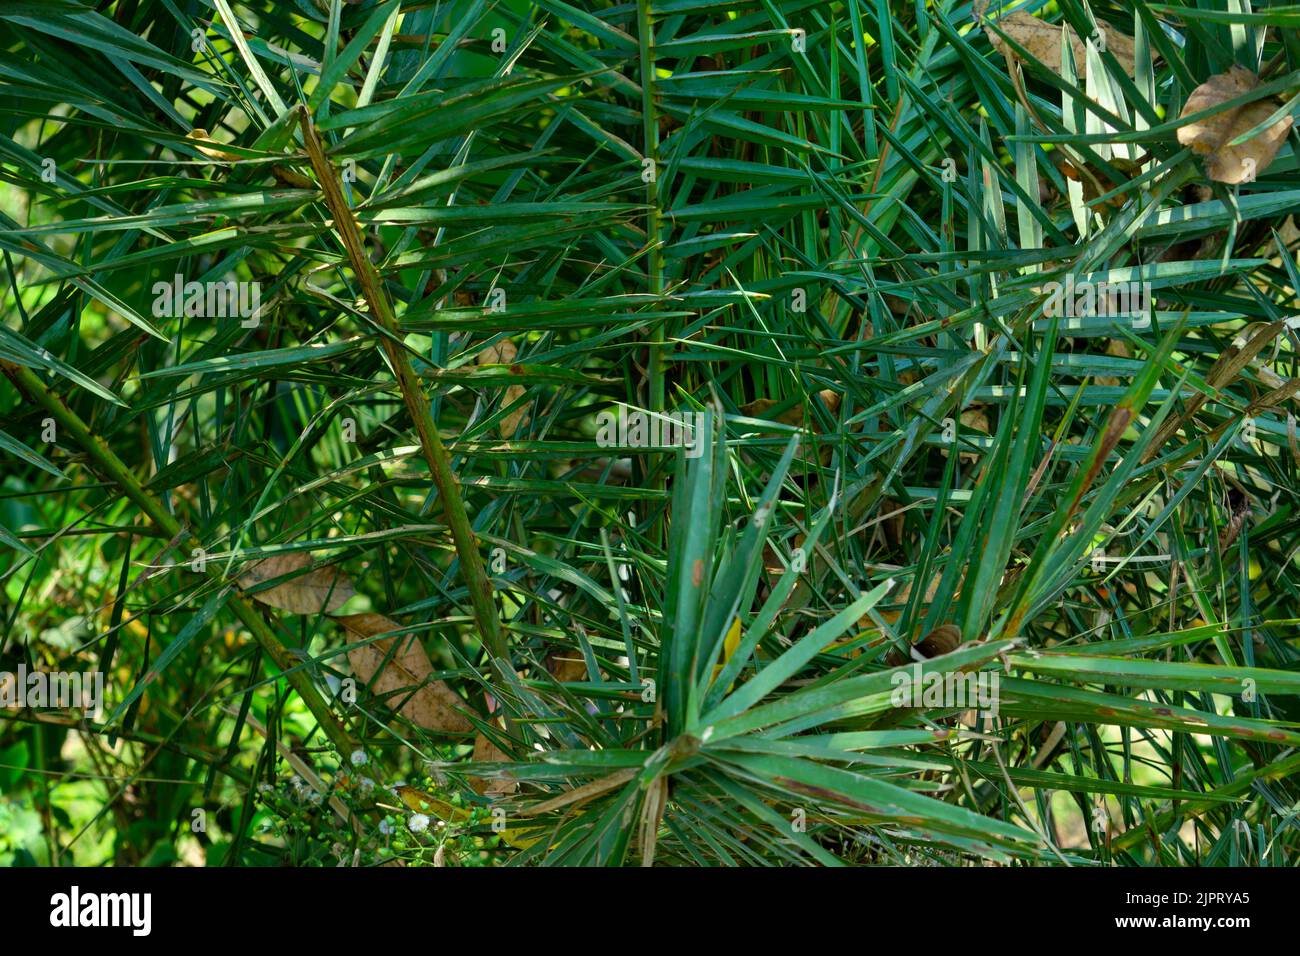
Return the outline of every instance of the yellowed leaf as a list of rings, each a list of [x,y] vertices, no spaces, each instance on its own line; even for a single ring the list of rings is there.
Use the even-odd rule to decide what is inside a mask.
[[[1204,157],[1207,175],[1214,181],[1231,184],[1253,181],[1273,160],[1293,125],[1292,116],[1284,116],[1255,136],[1236,146],[1229,145],[1233,140],[1268,120],[1278,107],[1273,98],[1265,98],[1186,124],[1178,129],[1178,141]],[[1259,80],[1255,73],[1235,65],[1230,71],[1210,77],[1193,91],[1181,113],[1182,117],[1193,115],[1250,92],[1258,86]]]
[[[742,635],[742,627],[740,618],[736,617],[732,622],[724,639],[722,660],[714,666],[711,680],[716,680],[739,646]]]
[[[212,140],[207,130],[200,128],[196,128],[187,133],[187,138],[195,142],[196,147],[201,153],[209,158],[225,162],[238,162],[241,157],[223,150],[216,148],[219,144]]]
[[[471,815],[467,810],[453,805],[431,794],[409,786],[402,785],[395,788],[395,792],[404,805],[413,812],[433,815],[446,822],[462,824],[470,821]],[[504,841],[517,848],[524,849],[538,842],[539,837],[527,835],[527,831],[520,828],[508,826],[500,835]]]
[[[444,681],[426,681],[434,668],[421,642],[413,635],[383,638],[348,650],[348,659],[354,673],[360,681],[371,682],[372,692],[394,705],[405,700],[398,712],[417,725],[429,730],[446,733],[470,733],[474,726],[461,710],[469,705]],[[400,629],[401,625],[379,614],[357,614],[337,618],[352,635],[365,639]],[[398,651],[384,664],[394,640],[401,641]],[[375,676],[381,665],[384,670]]]
[[[279,584],[251,595],[256,601],[296,614],[332,614],[357,593],[345,574],[333,567],[320,567],[292,577]],[[265,582],[312,567],[313,559],[308,552],[291,552],[267,558],[252,565],[239,576],[238,583],[242,589],[248,590]]]

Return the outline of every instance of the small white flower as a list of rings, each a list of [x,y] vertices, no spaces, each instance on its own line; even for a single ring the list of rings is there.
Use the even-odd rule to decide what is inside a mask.
[[[393,826],[389,820],[385,819],[380,821],[379,830],[382,835],[388,836],[392,834],[393,830]]]
[[[351,762],[353,766],[361,766],[367,764],[369,759],[367,754],[361,750],[356,750],[350,755]]]
[[[430,818],[426,814],[412,814],[408,821],[408,827],[412,833],[421,833],[427,830],[430,822]]]
[[[367,793],[371,791],[375,788],[375,782],[372,778],[366,777],[362,777],[359,784],[362,791]]]

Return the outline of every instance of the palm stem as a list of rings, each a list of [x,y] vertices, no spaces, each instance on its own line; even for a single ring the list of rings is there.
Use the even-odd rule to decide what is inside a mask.
[[[638,0],[638,30],[644,149],[645,159],[649,160],[649,174],[646,180],[646,230],[649,246],[647,256],[647,290],[654,295],[662,295],[664,287],[662,247],[662,213],[659,194],[659,150],[658,113],[655,98],[655,59],[651,0]],[[664,410],[665,392],[663,358],[664,323],[660,321],[653,326],[649,354],[647,377],[649,385],[648,404],[652,411]]]
[[[391,305],[377,273],[366,254],[357,226],[312,120],[305,109],[299,113],[307,152],[333,220],[334,229],[342,242],[371,313],[386,334],[380,340],[395,375],[446,514],[475,617],[485,647],[504,665],[508,660],[508,651],[492,595],[492,588],[448,456],[432,417],[429,401],[401,341],[401,334]]]

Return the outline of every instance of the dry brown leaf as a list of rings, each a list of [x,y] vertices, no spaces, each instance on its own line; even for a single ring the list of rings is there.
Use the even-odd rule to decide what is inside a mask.
[[[740,411],[748,417],[761,418],[764,414],[778,403],[774,399],[759,398],[740,407]]]
[[[546,656],[544,663],[546,669],[556,681],[562,683],[584,681],[588,678],[587,666],[582,655],[575,652],[552,649]]]
[[[371,683],[373,693],[394,705],[405,700],[398,712],[417,725],[429,730],[447,733],[469,733],[474,729],[470,720],[458,709],[467,707],[465,700],[443,681],[426,682],[433,666],[421,642],[413,635],[384,638],[349,649],[348,657],[352,670],[359,680]],[[339,622],[353,635],[365,639],[400,629],[401,625],[379,614],[368,613],[339,617]],[[386,659],[394,640],[402,642],[379,676],[374,676]]]
[[[961,412],[960,419],[963,434],[974,432],[987,436],[991,434],[991,425],[988,417],[981,407],[972,407]],[[960,451],[960,460],[964,462],[978,462],[979,456],[976,452]],[[946,448],[941,448],[939,453],[945,458],[949,456]]]
[[[918,623],[925,618],[942,581],[942,572],[935,572],[918,608]],[[865,630],[877,632],[878,636],[867,644],[866,648],[875,648],[887,640],[869,614],[859,619],[858,625]],[[905,581],[897,596],[890,599],[890,603],[906,606],[912,591],[912,580]],[[897,610],[883,609],[878,612],[881,618],[891,625],[897,624],[903,614],[903,607]],[[964,571],[953,596],[954,600],[960,596],[965,574]],[[923,641],[928,639],[949,625],[945,625],[926,635]]]
[[[520,788],[517,782],[506,777],[484,778],[470,775],[469,780],[474,790],[481,795],[494,796],[514,793]],[[508,763],[514,759],[500,749],[481,731],[476,738],[472,759],[476,762],[495,762]]]
[[[257,601],[296,614],[332,614],[357,593],[346,575],[334,567],[321,567],[298,575],[270,588],[250,595]],[[290,552],[267,558],[252,565],[239,576],[238,583],[242,589],[248,590],[267,581],[311,567],[314,562],[309,552]]]
[[[806,407],[803,403],[799,403],[786,410],[776,417],[775,421],[788,425],[799,427],[808,427],[808,418],[805,413]],[[740,409],[746,416],[758,418],[764,417],[769,410],[777,405],[776,400],[761,398],[747,404]],[[841,399],[840,394],[828,388],[817,393],[830,412],[834,413],[838,409]],[[814,423],[814,431],[821,431]]]
[[[904,542],[906,530],[906,506],[891,498],[883,497],[877,509],[879,513],[881,532],[884,540],[889,547],[901,547]]]
[[[1109,339],[1105,354],[1113,357],[1132,358],[1132,353],[1125,341],[1120,339]],[[1108,376],[1097,376],[1096,383],[1103,386],[1119,386],[1125,383],[1120,378]]]
[[[1103,171],[1086,165],[1081,169],[1064,157],[1054,152],[1052,161],[1066,178],[1082,184],[1084,199],[1090,202],[1116,190],[1120,186]],[[1121,156],[1111,156],[1110,164],[1114,169],[1127,174],[1130,179],[1140,171],[1140,165],[1132,160]],[[1122,207],[1129,200],[1123,195],[1115,195],[1103,201],[1107,206]]]
[[[468,780],[475,791],[481,795],[495,796],[512,794],[519,789],[518,783],[506,776],[488,778],[469,775]],[[502,750],[480,731],[476,736],[472,760],[476,762],[509,763],[514,759]],[[497,708],[492,694],[487,694],[486,699],[488,713],[493,714]]]
[[[1061,37],[1063,27],[1068,30],[1077,76],[1083,80],[1088,73],[1085,41],[1068,25],[1048,23],[1022,11],[1015,11],[996,20],[997,27],[1028,51],[1034,58],[1057,74],[1061,75]],[[1105,39],[1105,48],[1112,53],[1127,75],[1133,75],[1135,58],[1133,39],[1108,25],[1098,24]],[[991,28],[985,27],[986,32],[994,48],[1007,55],[1021,59],[1011,46]]]
[[[1287,248],[1291,248],[1294,243],[1300,238],[1300,225],[1297,224],[1296,217],[1293,215],[1287,217],[1283,222],[1278,231],[1279,236],[1283,244]]]
[[[505,337],[495,344],[489,346],[478,354],[477,361],[479,365],[497,364],[513,366],[517,355],[517,349],[512,340]],[[500,429],[502,436],[507,439],[512,438],[517,432],[527,416],[526,406],[521,406],[508,414],[501,420]],[[504,402],[507,407],[515,402],[525,394],[526,390],[522,385],[509,385],[505,391]]]
[[[927,659],[949,653],[957,649],[962,639],[960,629],[951,624],[945,624],[931,631],[914,646],[921,656]],[[908,661],[908,656],[898,649],[893,647],[887,655],[885,662],[887,666],[894,667],[900,666]]]
[[[1227,145],[1234,139],[1266,121],[1278,107],[1273,98],[1264,98],[1188,124],[1178,128],[1178,142],[1206,157],[1205,166],[1208,176],[1214,181],[1231,184],[1253,181],[1273,160],[1293,125],[1292,117],[1284,116],[1256,136],[1236,146]],[[1252,72],[1235,65],[1230,71],[1210,77],[1192,92],[1180,116],[1189,116],[1248,93],[1258,86],[1259,78]]]
[[[990,431],[990,422],[988,417],[981,407],[973,407],[965,410],[961,413],[960,420],[963,428],[981,432],[987,435]]]

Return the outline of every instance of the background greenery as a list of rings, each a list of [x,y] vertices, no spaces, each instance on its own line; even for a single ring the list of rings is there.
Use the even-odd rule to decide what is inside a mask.
[[[107,672],[104,712],[9,711],[0,722],[0,862],[158,865],[851,864],[1292,865],[1298,841],[1297,444],[1294,404],[1299,186],[1295,130],[1257,181],[1225,187],[1176,136],[1190,91],[1236,63],[1262,76],[1250,99],[1293,114],[1300,85],[1300,14],[1286,5],[1051,2],[1020,8],[1086,37],[1102,24],[1135,39],[1134,67],[1093,49],[1075,70],[1001,52],[964,3],[887,0],[664,0],[573,6],[559,0],[8,1],[0,5],[1,369],[0,666]],[[927,668],[1000,674],[999,716],[890,706],[891,662],[942,624],[950,640]],[[1149,327],[1102,315],[1061,323],[1043,316],[1043,283],[1066,277],[1150,281],[1158,303]],[[619,408],[712,412],[708,453],[600,447],[595,416]],[[154,282],[192,280],[261,282],[261,323],[153,314]],[[342,695],[368,649],[377,651],[352,703]],[[407,706],[440,687],[442,710]]]

